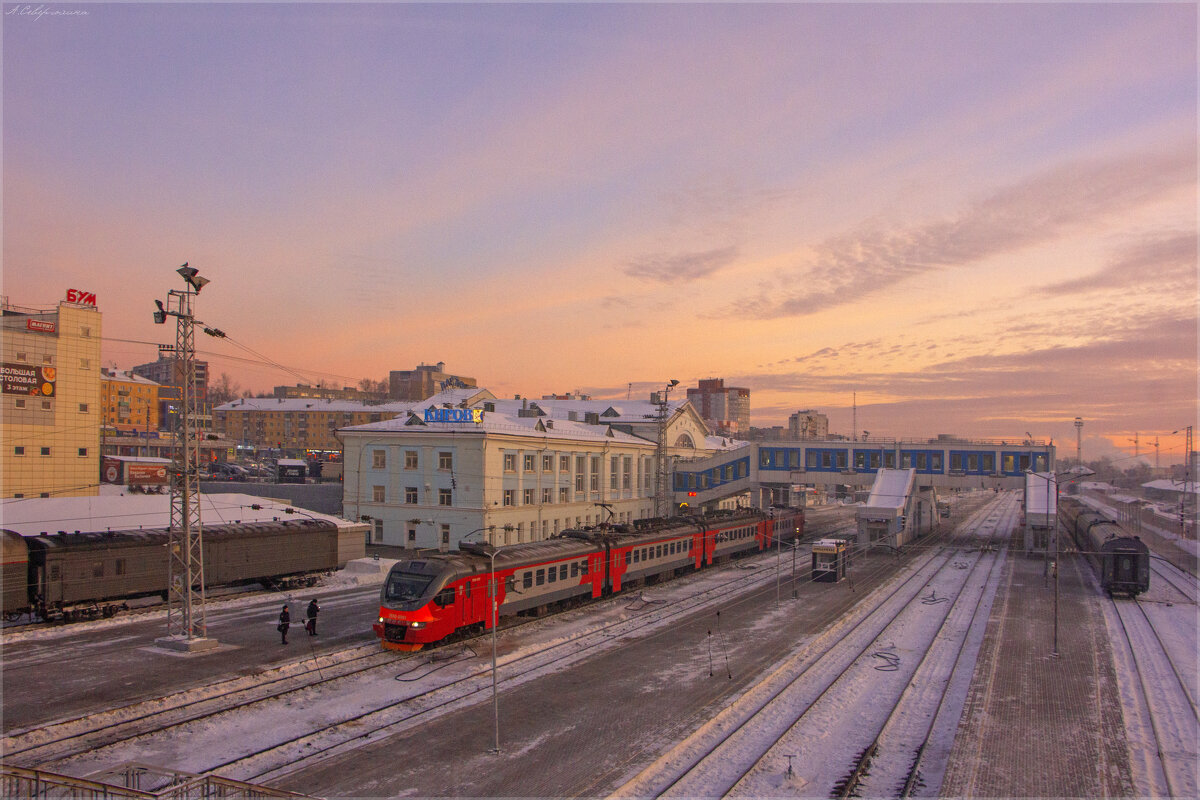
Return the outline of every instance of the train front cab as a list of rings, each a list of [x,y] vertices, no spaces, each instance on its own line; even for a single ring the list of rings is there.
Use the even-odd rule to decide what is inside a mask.
[[[825,538],[815,541],[812,546],[812,579],[816,582],[838,582],[845,578],[848,561],[847,544],[845,540]]]

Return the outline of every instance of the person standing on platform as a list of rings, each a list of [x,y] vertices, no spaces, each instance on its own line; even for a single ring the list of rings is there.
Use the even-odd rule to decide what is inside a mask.
[[[278,630],[281,634],[282,640],[281,644],[287,645],[287,635],[290,624],[290,613],[287,605],[284,605],[280,613],[279,618]]]
[[[307,607],[306,616],[306,629],[309,635],[313,636],[317,635],[316,627],[317,623],[317,616],[320,609],[316,598],[313,598]]]

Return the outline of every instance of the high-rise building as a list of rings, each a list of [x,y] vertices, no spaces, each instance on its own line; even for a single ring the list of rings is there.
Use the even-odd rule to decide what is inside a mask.
[[[449,389],[476,388],[478,382],[473,378],[448,374],[444,371],[445,363],[439,362],[435,365],[421,365],[413,370],[403,371],[390,371],[389,376],[389,399],[403,401],[422,401],[442,391]]]
[[[22,308],[2,299],[2,430],[3,455],[0,461],[0,497],[56,497],[97,495],[100,474],[101,382],[101,317],[94,294],[69,289],[66,300],[51,309]]]
[[[700,379],[698,388],[687,390],[687,397],[707,425],[718,435],[735,435],[739,433],[748,433],[750,426],[750,390],[745,388],[725,387],[723,378]]]
[[[823,439],[828,437],[829,431],[829,421],[827,415],[814,410],[801,410],[789,415],[788,430],[789,438],[793,440],[814,439]]]

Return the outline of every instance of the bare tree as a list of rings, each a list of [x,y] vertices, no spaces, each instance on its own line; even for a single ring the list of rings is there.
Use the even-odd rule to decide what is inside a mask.
[[[209,383],[208,388],[208,400],[214,406],[226,403],[242,396],[242,388],[227,373],[222,372],[216,380]]]

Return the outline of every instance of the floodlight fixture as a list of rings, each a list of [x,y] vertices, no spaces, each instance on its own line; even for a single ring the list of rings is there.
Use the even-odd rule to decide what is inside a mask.
[[[205,285],[211,281],[199,275],[197,268],[191,268],[186,261],[177,271],[198,294]]]
[[[153,312],[154,322],[157,324],[165,324],[167,314],[163,302],[160,300],[155,300],[157,311]]]

